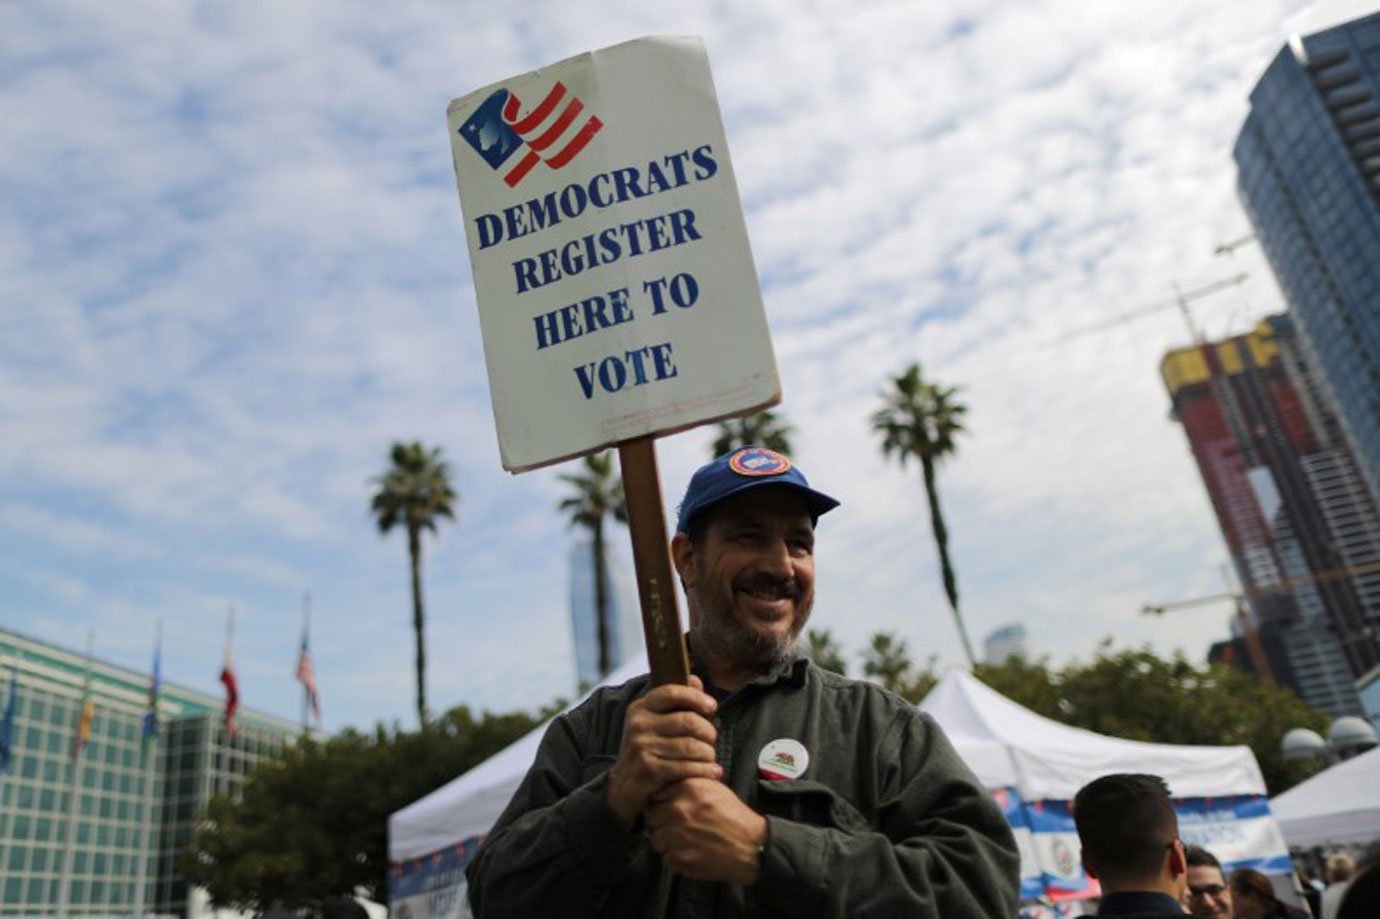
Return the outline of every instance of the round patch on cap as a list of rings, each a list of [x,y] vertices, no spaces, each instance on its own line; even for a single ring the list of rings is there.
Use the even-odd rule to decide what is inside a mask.
[[[787,472],[791,467],[790,460],[785,456],[773,450],[757,447],[743,449],[732,455],[728,462],[729,468],[740,475],[749,476],[762,476],[777,475]]]
[[[775,781],[797,779],[805,772],[809,764],[809,754],[805,747],[795,739],[784,738],[771,741],[762,748],[758,758],[758,773],[764,778]]]

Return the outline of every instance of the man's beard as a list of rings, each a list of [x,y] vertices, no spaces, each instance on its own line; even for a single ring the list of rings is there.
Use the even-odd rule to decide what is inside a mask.
[[[733,614],[731,595],[726,604],[723,598],[711,595],[711,591],[698,586],[691,588],[688,595],[693,624],[690,634],[696,655],[709,661],[719,661],[736,665],[751,664],[766,670],[797,657],[798,637],[809,617],[810,609],[808,602],[802,603],[797,587],[792,583],[788,591],[800,606],[800,612],[787,635],[765,634],[751,628]],[[780,581],[773,581],[779,589],[787,589]]]

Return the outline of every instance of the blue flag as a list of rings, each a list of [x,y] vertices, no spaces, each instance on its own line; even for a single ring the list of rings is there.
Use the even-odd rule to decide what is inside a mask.
[[[7,772],[12,758],[12,741],[17,698],[17,668],[12,667],[12,675],[4,717],[0,721],[0,774]]]
[[[143,718],[141,738],[145,742],[157,736],[157,709],[161,687],[161,644],[156,647],[151,680],[148,693],[148,701],[146,711]]]

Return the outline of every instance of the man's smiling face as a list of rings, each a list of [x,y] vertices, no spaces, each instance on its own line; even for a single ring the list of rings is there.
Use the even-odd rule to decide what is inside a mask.
[[[1187,869],[1187,892],[1188,906],[1192,915],[1206,919],[1231,919],[1233,912],[1231,889],[1226,884],[1221,870],[1211,865],[1190,865]]]
[[[814,596],[814,526],[804,498],[790,488],[759,487],[724,500],[713,508],[711,518],[699,543],[693,545],[684,534],[678,534],[673,548],[680,576],[686,585],[693,640],[697,651],[742,664],[765,666],[789,656],[810,614]]]

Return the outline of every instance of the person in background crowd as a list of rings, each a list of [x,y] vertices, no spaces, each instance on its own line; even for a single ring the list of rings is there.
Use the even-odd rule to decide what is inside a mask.
[[[1334,919],[1374,919],[1380,915],[1380,862],[1368,866],[1352,878],[1345,888]]]
[[[1319,878],[1317,870],[1313,866],[1309,866],[1296,868],[1296,873],[1308,910],[1313,917],[1321,917],[1321,894],[1326,885]]]
[[[1356,866],[1355,860],[1349,855],[1344,853],[1334,853],[1328,857],[1325,863],[1325,870],[1327,885],[1322,894],[1320,919],[1335,919],[1343,894],[1355,872]]]
[[[1243,868],[1233,872],[1229,879],[1236,919],[1310,919],[1305,912],[1278,899],[1269,878],[1264,874],[1253,869]]]
[[[1082,850],[1082,861],[1089,875],[1100,881],[1103,894],[1097,915],[1144,919],[1185,916],[1181,903],[1186,871],[1186,858],[1167,784],[1161,777],[1147,774],[1111,774],[1092,781],[1078,791],[1073,802],[1074,818]]]
[[[1231,891],[1219,861],[1210,851],[1201,846],[1189,845],[1186,849],[1187,877],[1185,905],[1190,913],[1202,919],[1232,919],[1234,914]]]

